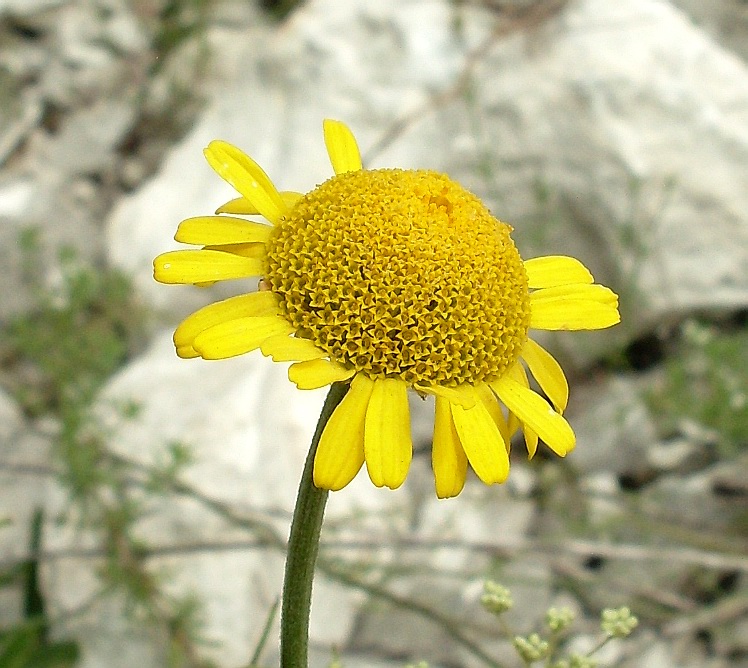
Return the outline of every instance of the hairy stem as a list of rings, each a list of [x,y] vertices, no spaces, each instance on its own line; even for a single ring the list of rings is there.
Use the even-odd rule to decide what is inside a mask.
[[[323,430],[334,410],[342,400],[348,389],[348,384],[334,383],[331,387],[322,409],[315,433],[309,450],[300,483],[289,536],[281,612],[281,668],[306,668],[308,664],[308,631],[314,570],[318,553],[320,533],[327,499],[329,491],[316,488],[313,481],[314,459]]]

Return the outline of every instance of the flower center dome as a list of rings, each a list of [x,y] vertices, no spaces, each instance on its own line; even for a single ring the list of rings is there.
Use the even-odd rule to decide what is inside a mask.
[[[493,217],[478,198],[447,177],[434,172],[384,169],[348,172],[333,177],[300,199],[275,227],[267,245],[268,263],[267,282],[280,299],[283,312],[300,336],[311,340],[335,361],[373,377],[397,377],[411,384],[451,386],[497,379],[517,360],[528,333],[531,311],[526,271],[510,235],[512,228]]]

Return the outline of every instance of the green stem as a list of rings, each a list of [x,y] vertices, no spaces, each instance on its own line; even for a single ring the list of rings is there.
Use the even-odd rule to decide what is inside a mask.
[[[288,543],[281,615],[281,668],[306,668],[308,664],[308,631],[314,568],[318,553],[320,534],[328,492],[315,486],[313,480],[314,459],[322,432],[334,410],[342,400],[348,390],[348,384],[334,382],[327,395],[307,457],[300,483],[293,515]]]

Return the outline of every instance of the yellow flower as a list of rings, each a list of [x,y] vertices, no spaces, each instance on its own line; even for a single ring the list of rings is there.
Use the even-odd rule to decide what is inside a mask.
[[[180,224],[174,239],[203,248],[163,253],[154,262],[156,280],[165,283],[204,285],[223,280],[261,276],[260,290],[206,306],[185,319],[173,334],[177,352],[183,358],[224,359],[258,349],[278,362],[292,362],[288,377],[301,389],[319,388],[337,381],[350,382],[350,389],[327,423],[315,458],[314,481],[318,487],[338,491],[355,477],[365,462],[373,484],[397,489],[406,478],[412,454],[407,390],[436,397],[432,460],[438,497],[457,496],[464,486],[468,464],[485,484],[502,483],[508,475],[510,436],[521,427],[530,457],[535,453],[539,438],[562,457],[574,448],[575,435],[562,414],[568,399],[568,383],[556,359],[528,336],[528,329],[563,330],[600,329],[619,322],[616,294],[596,283],[587,269],[573,257],[555,256],[522,261],[510,236],[512,228],[493,217],[478,198],[441,173],[390,169],[364,170],[355,138],[344,124],[327,119],[324,124],[325,143],[336,175],[309,193],[279,192],[262,169],[236,147],[214,140],[204,152],[211,167],[242,195],[218,208],[216,215],[186,219]],[[525,365],[551,403],[530,388]],[[271,224],[235,217],[260,214]]]

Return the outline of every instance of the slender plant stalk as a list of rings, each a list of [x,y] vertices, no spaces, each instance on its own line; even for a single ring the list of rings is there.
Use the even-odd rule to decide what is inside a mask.
[[[261,656],[269,637],[280,603],[280,599],[276,598],[268,613],[264,627],[259,641],[248,666],[248,668],[257,668],[260,664]]]
[[[315,487],[313,480],[314,459],[322,432],[334,410],[342,400],[348,390],[348,384],[334,383],[331,387],[322,409],[315,433],[309,450],[300,483],[289,536],[281,612],[281,668],[308,668],[308,631],[314,570],[318,552],[320,534],[328,492]]]

